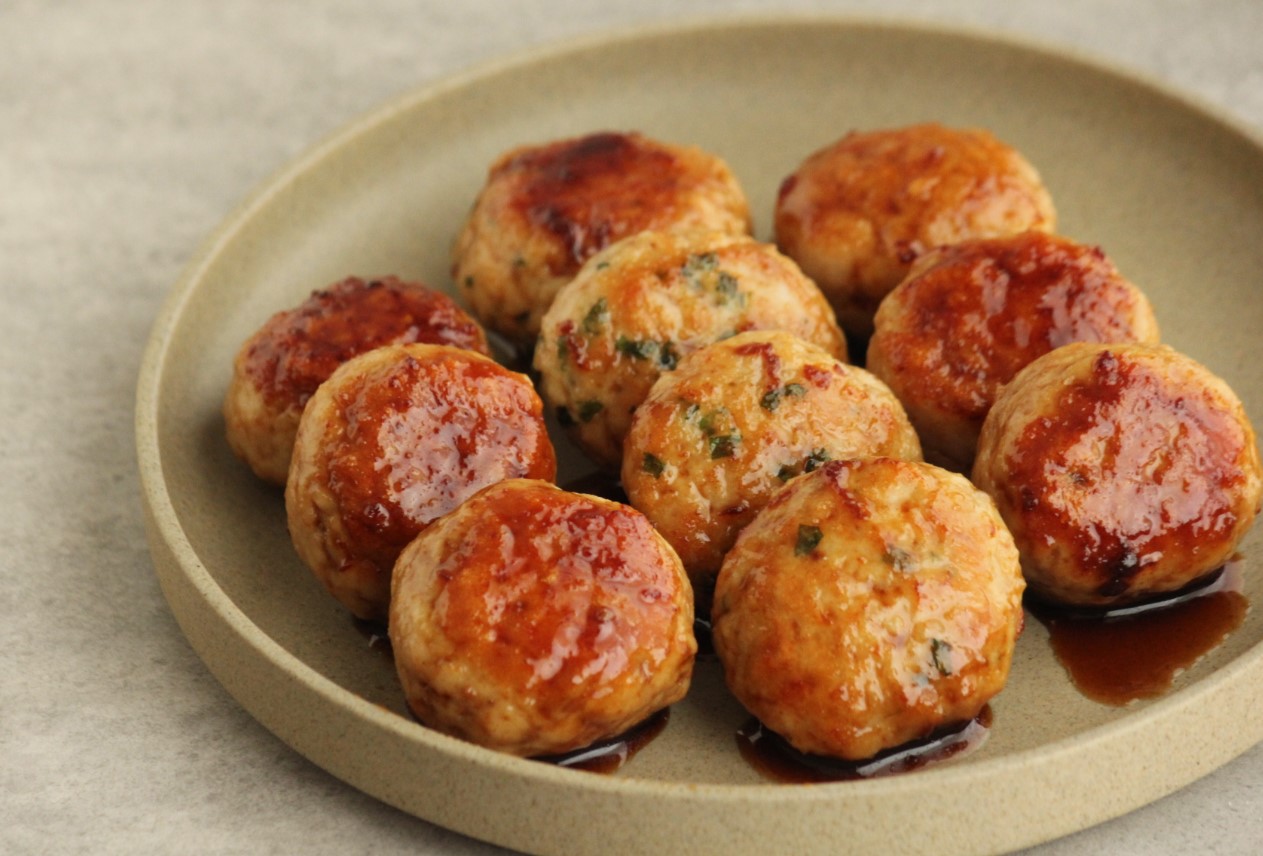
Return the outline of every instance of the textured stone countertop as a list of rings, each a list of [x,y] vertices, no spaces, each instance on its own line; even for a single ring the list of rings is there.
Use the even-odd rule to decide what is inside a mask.
[[[430,2],[319,0],[188,0],[6,0],[0,4],[0,267],[3,428],[0,440],[0,853],[493,853],[501,850],[430,825],[364,795],[320,770],[263,729],[221,688],[186,643],[159,591],[145,543],[133,437],[133,396],[144,343],[160,304],[198,244],[246,194],[310,144],[393,96],[493,57],[626,25],[740,11],[800,10],[935,21],[993,30],[1065,48],[1176,87],[1260,133],[1263,127],[1263,4],[1255,0],[1094,0],[758,2],[754,0],[555,0]],[[1043,854],[1258,853],[1263,846],[1263,745],[1149,807],[1031,851]]]

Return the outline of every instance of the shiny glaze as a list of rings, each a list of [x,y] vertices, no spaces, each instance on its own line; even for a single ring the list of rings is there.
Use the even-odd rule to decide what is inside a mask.
[[[469,662],[478,663],[481,679],[529,698],[540,711],[575,708],[575,698],[598,700],[605,694],[641,686],[668,658],[693,647],[691,611],[681,616],[683,576],[663,557],[661,546],[646,518],[627,507],[540,486],[526,489],[488,491],[479,497],[480,526],[455,542],[435,571],[438,586],[433,617],[447,641]]]
[[[791,784],[803,784],[866,779],[906,773],[930,767],[968,754],[981,747],[989,735],[992,722],[991,708],[986,705],[978,716],[964,723],[937,729],[925,738],[884,751],[868,759],[852,761],[800,752],[753,717],[743,724],[736,734],[737,747],[746,761],[769,780]]]
[[[1093,358],[1089,375],[1065,387],[1050,410],[1054,415],[1035,419],[1022,430],[1007,457],[1009,500],[1023,530],[1070,554],[1076,569],[1101,598],[1125,599],[1133,589],[1133,580],[1161,560],[1224,549],[1239,533],[1237,494],[1245,478],[1241,466],[1245,439],[1234,414],[1225,411],[1209,392],[1168,382],[1159,363],[1129,357],[1106,348]]]
[[[936,250],[890,295],[891,310],[881,309],[869,353],[880,351],[888,378],[902,398],[927,402],[939,409],[971,419],[980,425],[1000,386],[1036,357],[1070,342],[1156,341],[1156,326],[1144,297],[1117,270],[1100,249],[1041,232],[1030,232],[1010,237],[966,241]]]
[[[671,150],[636,134],[605,132],[554,143],[520,153],[500,165],[503,172],[520,172],[523,182],[515,203],[525,220],[555,237],[559,252],[550,263],[554,274],[576,270],[588,257],[619,238],[673,218],[682,182],[683,161]]]
[[[645,365],[615,347],[620,335],[634,340],[672,343],[680,357],[725,336],[756,329],[787,329],[839,356],[843,350],[842,336],[810,281],[791,262],[768,245],[743,236],[677,236],[661,233],[640,236],[635,243],[621,247],[627,252],[608,256],[609,266],[592,274],[600,286],[599,297],[605,299],[609,321],[606,325],[583,324],[582,319],[559,318],[557,328],[575,348],[577,368],[587,372],[604,372],[620,364]]]
[[[554,478],[557,461],[542,418],[542,405],[527,379],[471,352],[443,346],[412,345],[397,359],[340,388],[338,395],[344,428],[328,439],[328,485],[341,507],[345,526],[360,555],[388,569],[400,549],[424,526],[488,484],[510,477]]]
[[[633,505],[648,514],[679,553],[696,585],[717,572],[724,555],[742,529],[785,482],[827,460],[855,455],[887,454],[898,457],[920,457],[920,448],[902,410],[893,396],[871,376],[782,331],[757,331],[736,335],[697,351],[661,379],[637,410],[627,443],[621,478]],[[646,456],[663,464],[658,474],[645,469]]]
[[[785,329],[837,356],[845,350],[842,335],[823,296],[792,262],[768,244],[743,236],[714,233],[677,233],[644,232],[593,258],[560,294],[545,317],[535,363],[541,374],[541,392],[549,403],[565,412],[559,414],[583,449],[603,466],[617,469],[622,457],[622,444],[634,412],[658,378],[696,350],[719,339],[753,329]]]
[[[837,281],[843,269],[867,287],[850,297],[865,303],[871,316],[884,292],[895,285],[919,256],[932,247],[974,237],[1052,227],[1052,208],[1035,176],[1012,149],[983,131],[949,129],[933,123],[893,129],[850,133],[832,145],[813,153],[779,188],[774,219],[778,244],[829,292],[846,283]],[[836,266],[817,257],[817,245],[838,245],[847,263]]]
[[[1123,609],[1071,610],[1034,601],[1028,604],[1031,614],[1047,627],[1054,653],[1078,689],[1089,698],[1108,705],[1121,706],[1137,700],[1158,697],[1169,691],[1175,678],[1224,641],[1242,623],[1250,605],[1244,593],[1242,561],[1238,558],[1188,589],[1161,600]]]
[[[615,773],[664,731],[669,721],[670,707],[659,710],[621,734],[597,741],[585,747],[561,754],[535,756],[535,760],[589,772],[608,774]],[[353,625],[364,638],[369,649],[393,663],[394,658],[386,623],[378,621],[353,618]]]
[[[945,129],[929,123],[891,131],[851,132],[833,146],[811,155],[802,169],[782,182],[777,195],[778,214],[805,231],[845,210],[858,218],[879,224],[876,239],[903,265],[909,265],[924,251],[953,237],[965,237],[964,227],[976,210],[992,204],[996,194],[1012,194],[1016,205],[1030,206],[1030,191],[1010,174],[1011,149],[984,133]]]
[[[297,307],[274,315],[250,341],[243,354],[243,370],[268,401],[302,407],[321,382],[327,379],[338,366],[354,356],[382,345],[418,342],[451,345],[489,354],[488,345],[481,327],[446,294],[393,277],[366,280],[356,277],[349,277],[311,295]]]
[[[1005,683],[1023,615],[1017,551],[993,508],[965,479],[923,464],[882,458],[830,462],[789,482],[742,532],[717,577],[712,614],[712,636],[729,687],[750,713],[801,751],[861,760],[922,736],[944,724],[973,718]]]

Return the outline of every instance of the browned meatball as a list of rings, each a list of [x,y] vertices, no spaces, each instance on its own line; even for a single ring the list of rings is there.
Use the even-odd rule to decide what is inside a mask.
[[[557,291],[589,257],[611,243],[646,229],[699,228],[738,233],[750,231],[748,202],[734,175],[720,158],[696,148],[658,141],[639,134],[606,132],[513,149],[497,159],[454,246],[452,276],[479,320],[519,345],[532,346],[542,317]]]
[[[289,529],[296,551],[327,589],[357,617],[383,620],[387,613],[391,569],[401,549],[423,528],[485,486],[512,477],[555,479],[557,461],[543,422],[542,405],[529,380],[472,351],[438,344],[387,345],[353,358],[339,367],[311,398],[301,418],[285,497]]]
[[[661,376],[636,412],[626,445],[621,481],[632,504],[646,513],[680,555],[695,585],[707,588],[741,528],[750,522],[782,483],[831,459],[880,455],[920,459],[919,442],[899,402],[886,386],[865,370],[844,364],[826,351],[780,330],[743,333],[702,348],[680,362],[676,370]]]
[[[882,298],[904,278],[912,262],[930,248],[976,237],[991,237],[1031,230],[1052,231],[1055,225],[1055,210],[1038,174],[1022,155],[982,129],[951,129],[934,123],[850,134],[809,156],[782,184],[775,207],[774,224],[777,244],[813,278],[831,301],[848,336],[860,340],[872,333],[872,318]]]
[[[993,496],[1021,551],[1024,572],[1032,591],[1047,600],[1076,605],[1118,605],[1176,591],[1217,568],[1230,557],[1258,514],[1263,483],[1255,434],[1239,400],[1225,382],[1187,356],[1161,345],[1069,344],[1033,361],[1003,390],[983,425],[972,479]]]
[[[788,483],[741,534],[718,575],[713,608],[713,640],[730,689],[750,712],[801,752],[859,760],[973,718],[1005,685],[1023,617],[1021,598],[1024,586],[1015,545],[989,498],[961,476],[925,463],[874,458],[831,462]]]
[[[724,233],[687,231],[667,232],[647,231],[618,242],[592,258],[560,292],[544,318],[535,357],[543,399],[556,410],[580,448],[608,469],[621,465],[623,442],[634,412],[660,374],[673,368],[682,357],[720,338],[747,330],[778,329],[789,331],[844,359],[846,344],[829,305],[817,287],[794,264],[771,245],[746,236]]]
[[[1037,231],[1013,236],[969,240],[930,251],[915,264],[910,275],[883,300],[875,319],[875,333],[868,346],[866,367],[887,383],[903,403],[921,439],[927,460],[967,474],[971,468],[980,427],[1000,387],[1032,360],[1069,342],[1158,342],[1158,324],[1146,295],[1121,275],[1100,249]]]
[[[394,571],[389,630],[398,672],[410,708],[425,725],[491,748],[523,756],[563,753],[621,733],[658,710],[682,698],[689,687],[695,652],[692,591],[677,557],[644,517],[626,505],[565,491],[540,481],[509,480],[485,489],[420,534],[402,553]]]
[[[299,419],[308,399],[339,365],[354,356],[382,345],[416,342],[452,345],[489,353],[483,330],[450,297],[426,286],[391,276],[375,279],[349,277],[311,295],[298,306],[275,314],[241,346],[234,360],[233,375],[222,407],[230,447],[260,478],[278,485],[285,485]]]

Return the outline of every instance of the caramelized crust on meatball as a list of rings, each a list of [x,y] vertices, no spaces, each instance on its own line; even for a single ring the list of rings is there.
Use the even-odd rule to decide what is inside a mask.
[[[1158,325],[1148,299],[1137,287],[1123,277],[1100,249],[1039,231],[991,239],[974,239],[932,250],[916,262],[909,276],[884,299],[875,318],[875,332],[869,344],[866,367],[887,383],[903,403],[921,439],[928,461],[965,473],[970,471],[981,425],[1000,387],[1033,359],[1070,342],[1158,342]]]
[[[509,477],[555,479],[557,461],[543,421],[542,405],[528,379],[475,352],[450,346],[413,344],[380,347],[345,362],[313,395],[301,418],[285,497],[289,530],[298,554],[328,590],[358,618],[385,619],[387,610],[391,569],[400,551],[418,532],[482,488]]]
[[[453,278],[475,314],[483,323],[520,345],[532,345],[541,319],[556,293],[589,257],[613,242],[646,229],[699,228],[747,234],[751,226],[748,202],[734,175],[720,158],[696,148],[657,141],[639,134],[606,132],[513,149],[496,160],[453,249]]]
[[[787,258],[770,245],[745,236],[713,232],[646,232],[620,241],[592,258],[560,292],[544,318],[535,357],[543,398],[555,410],[577,444],[605,468],[616,470],[621,464],[623,444],[633,413],[660,374],[674,368],[678,361],[704,345],[739,332],[762,329],[785,329],[844,359],[846,344],[829,305],[817,287]]]
[[[994,498],[1021,551],[1024,572],[1032,591],[1046,600],[1072,605],[1120,605],[1176,591],[1220,567],[1232,554],[1258,514],[1263,483],[1255,434],[1239,400],[1225,382],[1190,358],[1162,345],[1068,344],[1029,364],[1001,393],[983,425],[972,479]]]
[[[713,610],[713,641],[730,689],[748,710],[799,751],[857,761],[973,718],[1005,685],[1023,617],[1021,598],[1024,587],[1017,551],[992,502],[963,477],[924,463],[875,458],[831,462],[786,484],[739,537],[718,575]]]
[[[707,346],[681,361],[676,370],[661,377],[634,416],[622,468],[622,483],[631,503],[648,516],[678,552],[697,588],[708,587],[736,536],[784,482],[829,460],[882,455],[920,460],[920,445],[900,404],[887,387],[865,370],[844,364],[824,350],[780,330],[744,333]]]
[[[809,156],[781,185],[775,207],[774,225],[777,243],[820,286],[834,306],[846,334],[860,340],[872,332],[872,318],[882,298],[903,279],[913,261],[930,248],[976,237],[991,237],[1031,230],[1052,231],[1056,224],[1053,203],[1034,167],[1019,153],[982,129],[951,129],[934,123],[850,134]]]
[[[421,533],[402,553],[394,570],[389,629],[397,669],[410,708],[425,725],[491,748],[523,756],[558,754],[619,734],[686,695],[695,654],[692,592],[677,557],[644,517],[628,506],[529,480],[509,480],[487,488]]]
[[[485,335],[477,323],[448,296],[426,286],[391,276],[367,280],[351,276],[311,295],[298,306],[275,314],[242,345],[234,360],[233,373],[223,406],[228,442],[233,450],[261,478],[276,485],[285,485],[299,419],[308,399],[336,368],[351,357],[383,345],[416,342],[451,345],[489,353]]]

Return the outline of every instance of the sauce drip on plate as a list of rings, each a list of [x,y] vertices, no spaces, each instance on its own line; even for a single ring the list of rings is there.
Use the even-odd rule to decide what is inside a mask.
[[[780,736],[767,729],[755,717],[749,720],[736,732],[737,747],[747,762],[767,778],[779,782],[801,784],[867,779],[914,771],[969,753],[981,746],[989,735],[992,719],[991,709],[987,705],[977,717],[964,723],[939,729],[923,740],[907,743],[861,761],[850,761],[799,752]]]
[[[1053,651],[1078,689],[1087,697],[1105,704],[1121,706],[1137,700],[1162,696],[1171,686],[1174,678],[1224,641],[1243,621],[1250,604],[1243,592],[1241,559],[1234,559],[1209,577],[1163,600],[1116,609],[1091,611],[1061,609],[1040,604],[1029,604],[1031,613],[1047,627]]]
[[[623,734],[562,755],[542,756],[535,759],[555,764],[559,766],[606,774],[614,773],[663,731],[669,718],[669,708],[663,708]]]
[[[669,718],[669,708],[664,708],[622,734],[561,755],[538,756],[534,760],[587,771],[607,774],[616,772],[664,730]],[[393,661],[393,652],[385,624],[377,621],[354,619],[353,624],[367,642],[369,648]]]

